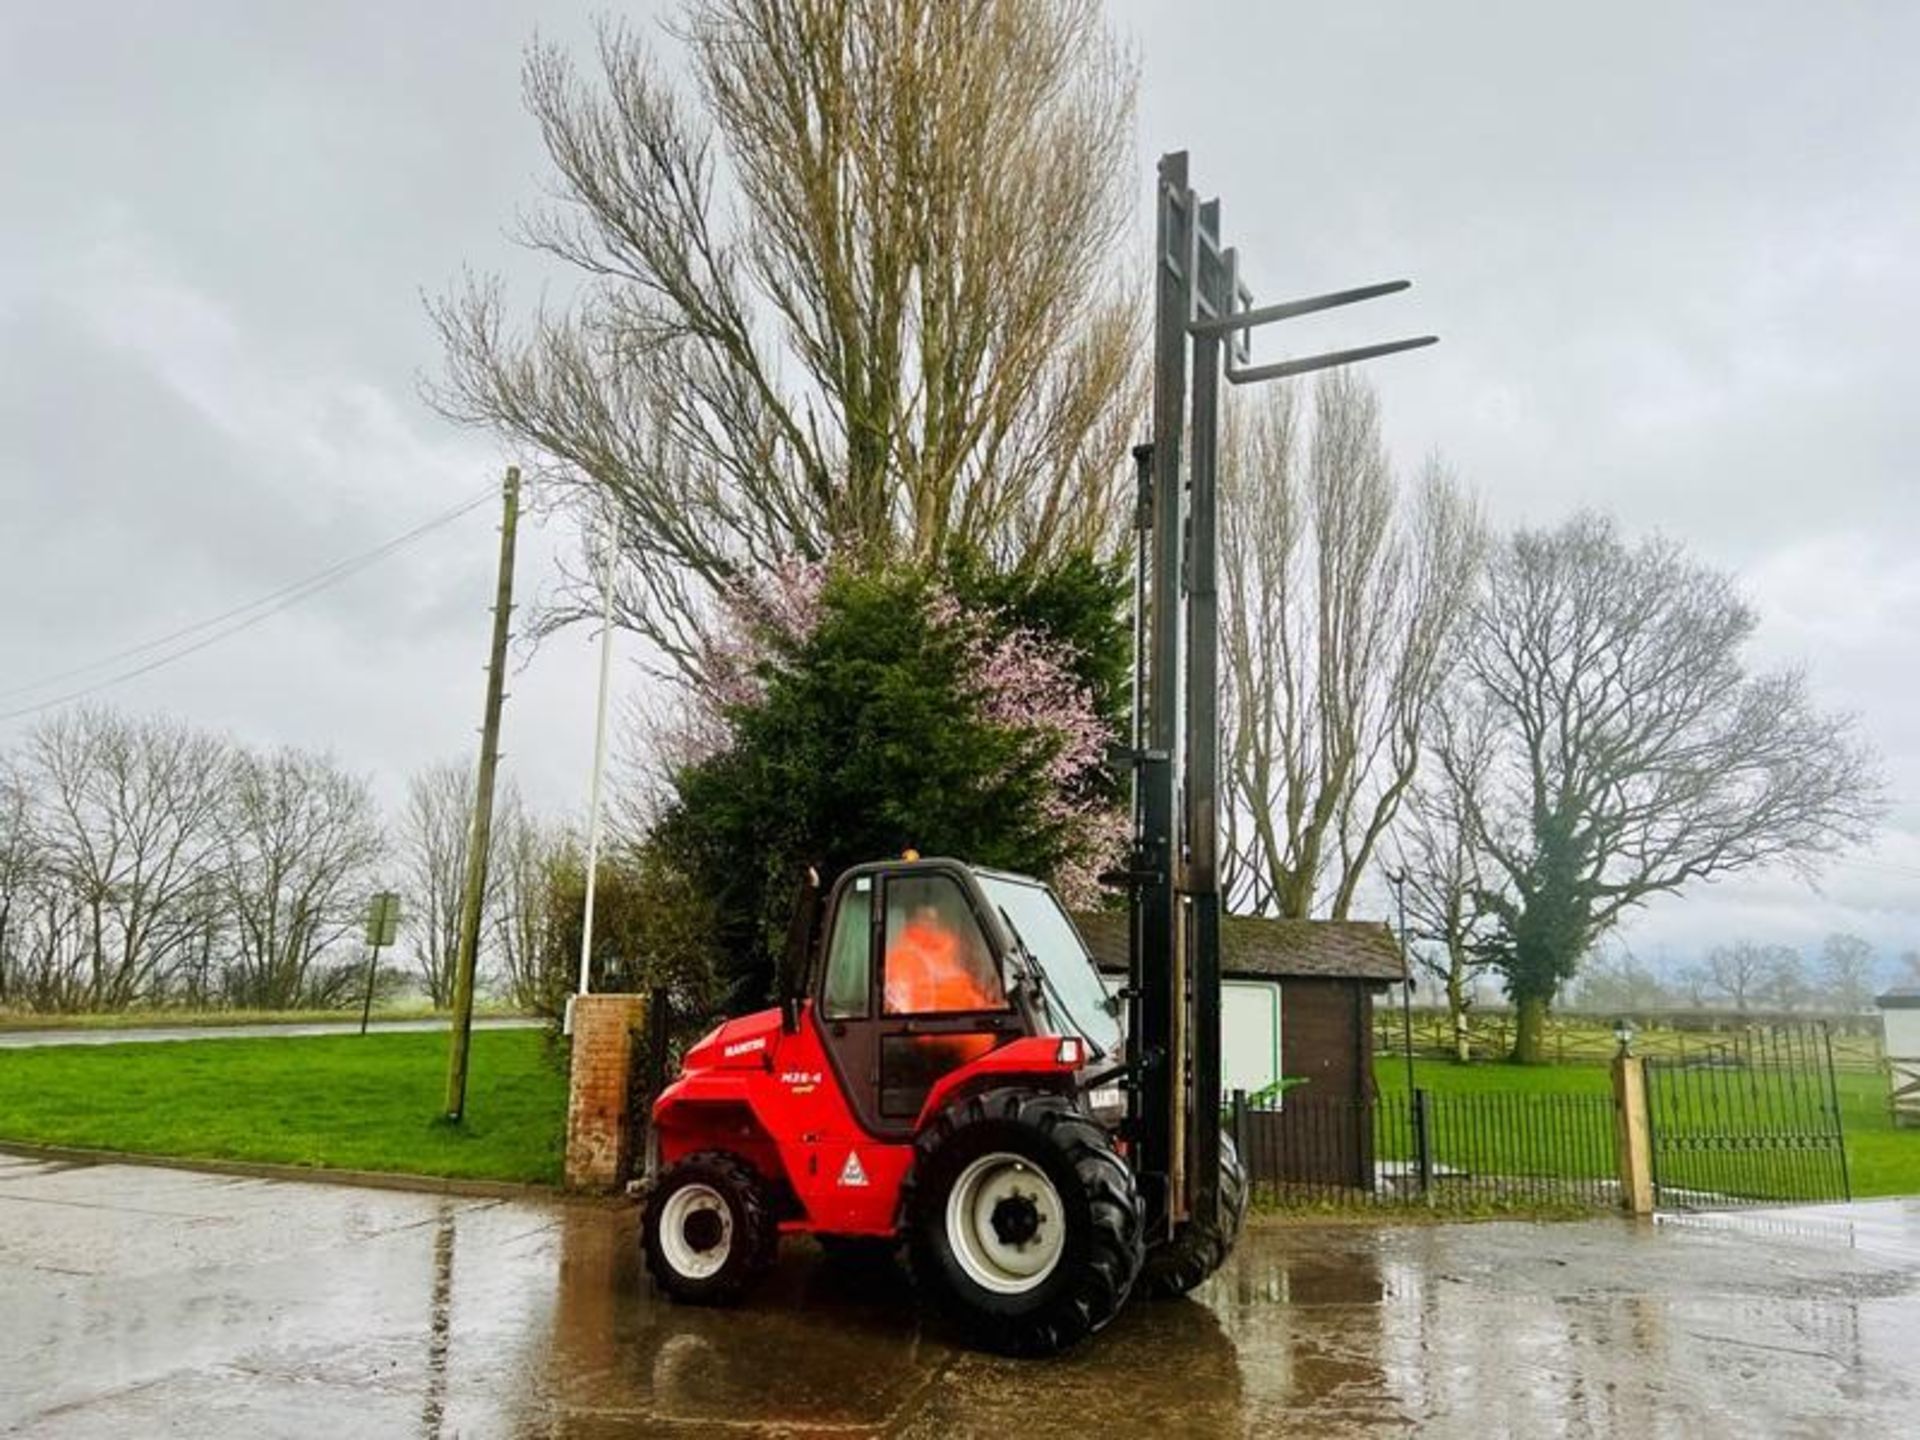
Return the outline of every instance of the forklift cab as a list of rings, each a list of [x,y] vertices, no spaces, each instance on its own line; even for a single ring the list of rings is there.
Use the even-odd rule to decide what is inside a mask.
[[[807,992],[824,1047],[860,1124],[878,1138],[907,1141],[931,1089],[942,1077],[1013,1039],[1036,1034],[1082,1035],[1093,1058],[1119,1058],[1120,1044],[1112,1006],[1079,936],[1047,887],[1022,877],[975,870],[954,860],[907,860],[858,866],[840,877],[833,889]],[[1074,972],[1070,983],[1091,1018],[1083,1024],[1063,997],[1061,971]],[[1043,961],[1032,947],[1044,944],[1052,953]]]

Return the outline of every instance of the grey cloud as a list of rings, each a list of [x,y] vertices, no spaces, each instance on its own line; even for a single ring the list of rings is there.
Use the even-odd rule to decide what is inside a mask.
[[[1751,577],[1770,660],[1809,663],[1821,694],[1866,716],[1903,802],[1871,868],[1835,869],[1823,899],[1773,877],[1656,904],[1633,928],[1636,945],[1684,945],[1746,923],[1850,925],[1893,943],[1920,921],[1920,686],[1911,677],[1920,523],[1912,465],[1920,284],[1920,93],[1910,81],[1920,10],[1892,5],[1239,4],[1135,0],[1113,7],[1142,59],[1141,197],[1159,151],[1187,146],[1267,298],[1410,273],[1413,294],[1285,335],[1288,349],[1436,329],[1443,347],[1376,367],[1395,447],[1409,464],[1438,447],[1509,522],[1604,504],[1633,529],[1661,528]],[[234,0],[161,5],[80,1],[0,9],[0,602],[0,669],[31,676],[226,606],[389,536],[491,481],[505,457],[429,413],[414,389],[437,355],[418,301],[468,264],[504,272],[522,300],[559,278],[505,239],[516,211],[539,200],[539,139],[518,105],[519,50],[535,29],[584,43],[595,4],[476,0],[266,6]],[[478,514],[380,569],[121,696],[271,739],[327,744],[391,782],[423,759],[470,750],[493,537]],[[563,635],[514,678],[507,747],[527,793],[550,807],[574,806],[583,787],[593,647]],[[522,589],[531,597],[567,536],[562,525],[530,531]],[[1856,603],[1845,573],[1820,590],[1823,557],[1870,571]]]

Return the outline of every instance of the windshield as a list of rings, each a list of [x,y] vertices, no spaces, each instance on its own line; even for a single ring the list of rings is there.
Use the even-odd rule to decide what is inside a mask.
[[[977,878],[990,903],[1002,909],[1022,943],[1044,971],[1047,984],[1044,1000],[1052,1012],[1066,1011],[1057,1018],[1112,1057],[1122,1049],[1121,1030],[1100,977],[1078,934],[1050,890],[1037,883],[978,873]]]

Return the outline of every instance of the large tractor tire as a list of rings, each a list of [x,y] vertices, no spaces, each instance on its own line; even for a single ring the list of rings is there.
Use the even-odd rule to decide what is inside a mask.
[[[736,1301],[773,1264],[778,1244],[778,1223],[765,1185],[753,1167],[738,1156],[724,1151],[703,1151],[687,1156],[665,1170],[648,1197],[643,1222],[643,1246],[647,1268],[660,1288],[678,1301],[717,1306]]]
[[[1228,1257],[1240,1235],[1249,1195],[1244,1168],[1230,1135],[1221,1134],[1221,1200],[1218,1219],[1194,1217],[1177,1225],[1171,1238],[1148,1249],[1140,1282],[1144,1293],[1152,1298],[1174,1298],[1188,1294],[1218,1269]]]
[[[1003,1087],[957,1101],[938,1116],[916,1141],[917,1158],[905,1189],[910,1256],[916,1282],[978,1346],[1014,1356],[1052,1355],[1107,1326],[1128,1298],[1143,1261],[1143,1210],[1132,1175],[1108,1133],[1055,1093]]]

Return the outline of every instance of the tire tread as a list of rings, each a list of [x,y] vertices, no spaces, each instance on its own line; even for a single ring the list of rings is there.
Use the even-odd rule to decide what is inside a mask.
[[[916,1162],[903,1187],[903,1207],[909,1221],[911,1262],[916,1281],[982,1348],[1023,1356],[1052,1355],[1105,1328],[1119,1312],[1131,1292],[1143,1264],[1144,1213],[1131,1172],[1114,1150],[1111,1137],[1057,1092],[1003,1086],[959,1099],[935,1117],[916,1140]],[[976,1308],[948,1278],[935,1238],[943,1219],[945,1196],[929,1194],[924,1181],[945,1148],[975,1125],[1007,1123],[1027,1128],[1057,1148],[1085,1194],[1088,1241],[1076,1275],[1049,1301],[1028,1314],[1012,1315]]]
[[[711,1150],[691,1153],[666,1169],[648,1199],[642,1227],[642,1249],[646,1267],[656,1284],[675,1300],[693,1304],[724,1305],[736,1302],[773,1264],[777,1256],[779,1232],[772,1194],[756,1169],[743,1158],[729,1151]],[[696,1175],[730,1196],[739,1208],[734,1232],[742,1248],[742,1262],[700,1281],[689,1281],[672,1270],[655,1238],[660,1210],[679,1176]]]
[[[1189,1294],[1224,1264],[1238,1238],[1247,1209],[1248,1191],[1244,1167],[1231,1137],[1221,1135],[1221,1220],[1191,1219],[1181,1223],[1171,1238],[1148,1250],[1139,1283],[1145,1295],[1156,1299],[1175,1298]]]

